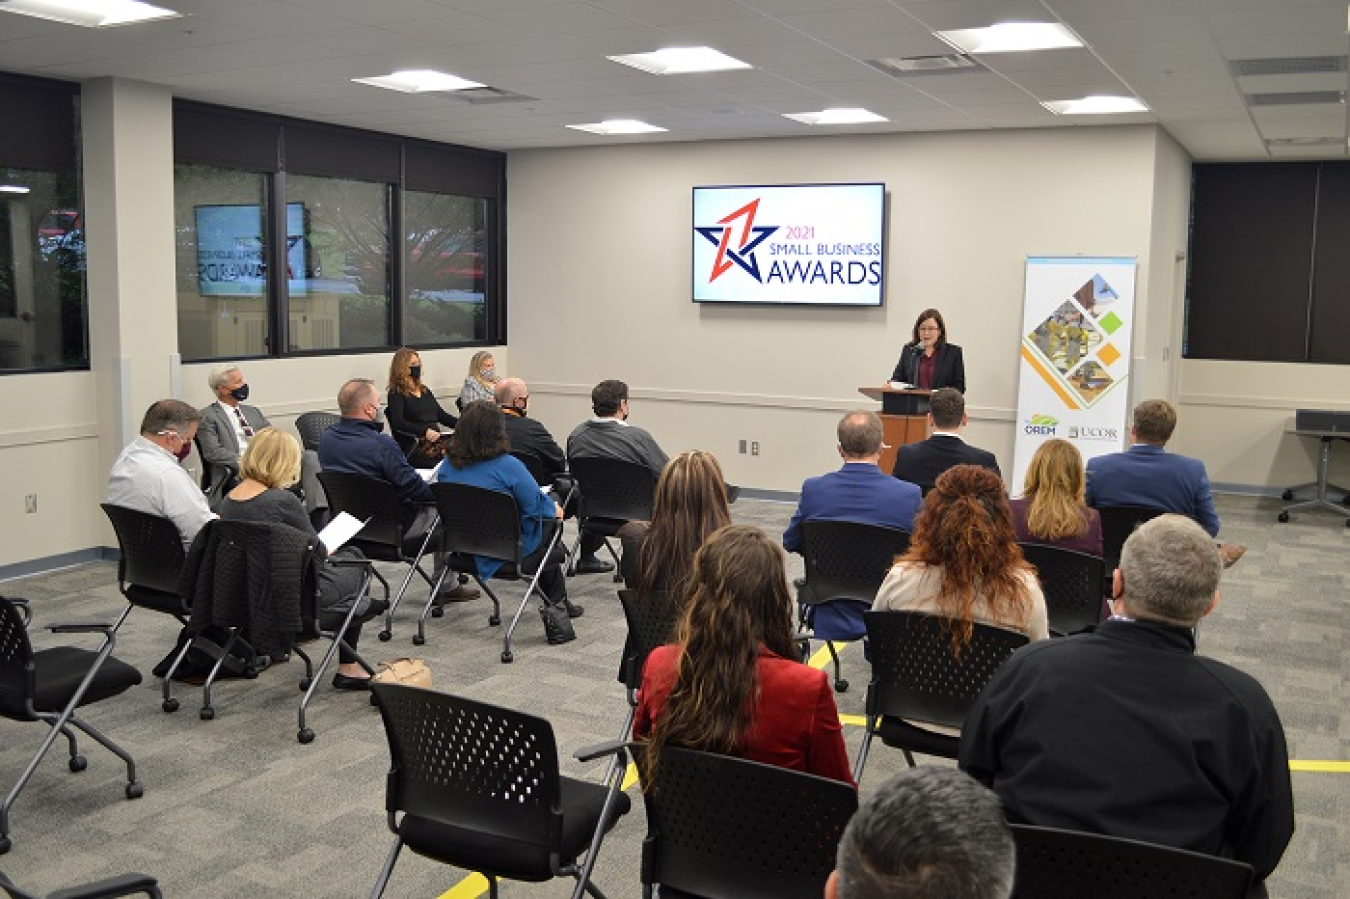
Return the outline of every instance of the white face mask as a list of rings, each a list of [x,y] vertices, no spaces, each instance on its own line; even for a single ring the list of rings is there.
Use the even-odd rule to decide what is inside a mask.
[[[497,381],[495,367],[485,367],[480,370],[480,377],[485,381]]]

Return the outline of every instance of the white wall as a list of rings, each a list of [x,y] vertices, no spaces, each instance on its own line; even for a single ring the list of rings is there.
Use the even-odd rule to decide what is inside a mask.
[[[1148,126],[1064,130],[898,135],[523,151],[508,155],[510,327],[514,372],[531,381],[532,409],[560,438],[588,413],[589,387],[609,376],[626,380],[634,393],[633,422],[648,427],[669,452],[698,446],[716,452],[732,482],[763,489],[797,490],[802,479],[837,465],[833,429],[842,410],[871,405],[854,388],[886,380],[918,312],[929,305],[943,310],[952,341],[965,348],[971,441],[995,451],[1005,468],[1011,465],[1024,259],[1039,254],[1129,255],[1140,258],[1139,297],[1150,319],[1139,343],[1168,338],[1175,247],[1184,247],[1188,185],[1185,156],[1168,137]],[[886,308],[876,310],[696,307],[690,300],[691,186],[698,185],[884,180],[888,188]],[[760,441],[759,458],[737,453],[739,438]],[[1170,368],[1150,363],[1149,383],[1167,384]],[[1156,274],[1152,256],[1161,251],[1166,262]]]

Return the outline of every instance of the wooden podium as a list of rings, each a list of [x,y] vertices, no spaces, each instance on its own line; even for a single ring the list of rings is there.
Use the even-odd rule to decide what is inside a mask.
[[[859,392],[870,399],[881,402],[882,410],[880,415],[883,425],[883,448],[879,466],[887,474],[892,473],[898,446],[922,441],[928,438],[927,416],[931,391],[914,388],[881,387],[859,387]]]

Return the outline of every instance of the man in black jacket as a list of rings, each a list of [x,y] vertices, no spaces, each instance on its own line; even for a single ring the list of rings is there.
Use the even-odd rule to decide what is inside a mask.
[[[974,464],[988,469],[1001,477],[1001,471],[993,453],[967,444],[959,432],[968,424],[963,395],[954,388],[942,388],[933,393],[930,400],[929,422],[933,432],[927,440],[899,447],[891,475],[899,479],[917,484],[926,495],[942,473],[959,464]]]

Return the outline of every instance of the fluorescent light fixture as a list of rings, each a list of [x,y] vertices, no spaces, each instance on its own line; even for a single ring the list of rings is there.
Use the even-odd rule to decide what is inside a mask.
[[[887,122],[888,119],[861,108],[837,108],[813,112],[782,114],[787,118],[809,125],[842,125]]]
[[[706,46],[680,48],[670,48],[648,53],[608,56],[607,59],[654,74],[663,75],[750,69],[751,65]]]
[[[1041,102],[1041,105],[1056,115],[1083,115],[1132,113],[1149,111],[1148,107],[1137,99],[1130,97],[1096,95],[1073,100]]]
[[[614,119],[595,123],[585,124],[567,125],[568,128],[605,136],[664,132],[668,129],[637,120],[627,119]]]
[[[26,186],[10,184],[0,184],[0,194],[23,195],[30,193],[30,188]]]
[[[1038,50],[1082,47],[1084,43],[1070,30],[1060,23],[998,23],[990,27],[934,32],[936,36],[966,53],[972,54],[1033,51]]]
[[[0,10],[83,27],[102,28],[180,17],[183,13],[133,0],[6,0],[0,3]]]
[[[434,70],[398,70],[386,76],[350,79],[354,82],[407,93],[416,93],[440,91],[454,91],[481,88],[486,85]]]

